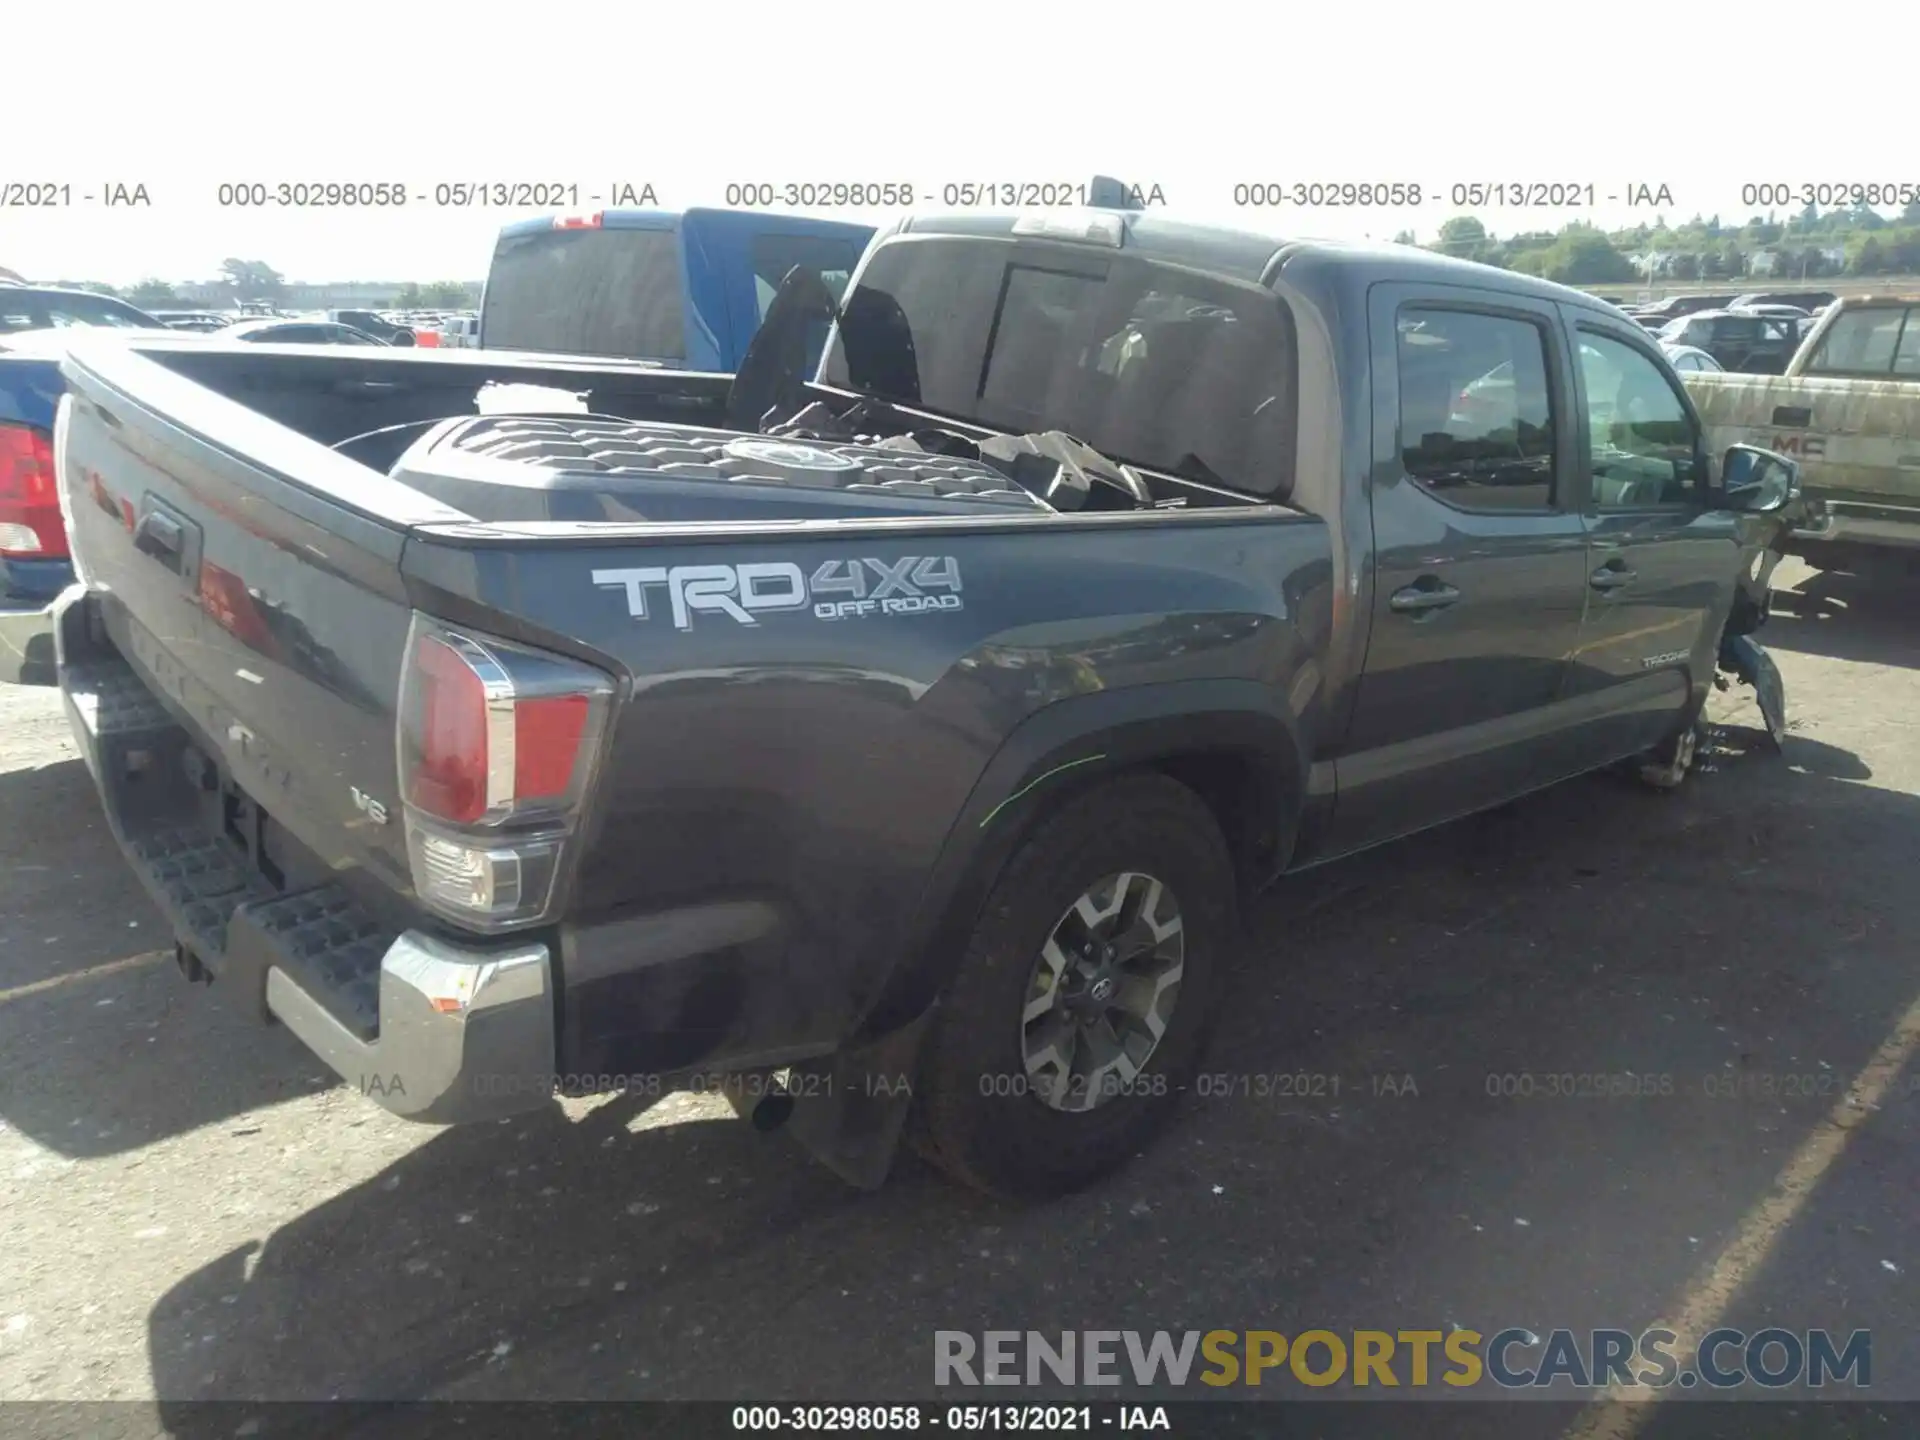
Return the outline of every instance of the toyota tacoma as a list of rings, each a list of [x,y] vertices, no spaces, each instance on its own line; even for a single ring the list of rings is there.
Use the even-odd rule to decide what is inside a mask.
[[[84,338],[70,349],[53,449],[79,577],[54,608],[60,684],[117,841],[178,934],[181,968],[290,1030],[365,1094],[424,1122],[488,1119],[639,1077],[714,1076],[758,1125],[782,1125],[854,1184],[879,1184],[903,1135],[953,1176],[999,1194],[1046,1195],[1087,1183],[1135,1153],[1182,1099],[1235,960],[1241,899],[1278,877],[1605,766],[1682,777],[1718,665],[1758,670],[1766,551],[1797,491],[1793,464],[1753,448],[1710,458],[1694,408],[1651,337],[1612,307],[1556,285],[1403,248],[1293,242],[1131,212],[903,219],[876,237],[841,299],[796,270],[733,377],[477,351],[280,351],[189,341]],[[808,338],[832,326],[816,372]]]

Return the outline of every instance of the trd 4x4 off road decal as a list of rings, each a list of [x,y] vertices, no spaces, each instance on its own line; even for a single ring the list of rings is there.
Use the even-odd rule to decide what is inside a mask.
[[[871,558],[826,561],[808,577],[791,561],[594,570],[591,578],[597,587],[625,590],[630,615],[637,619],[650,619],[649,595],[664,590],[676,628],[690,631],[696,612],[720,613],[743,625],[756,625],[758,613],[810,609],[819,620],[960,610],[962,584],[957,562],[952,556],[906,556],[890,562]]]

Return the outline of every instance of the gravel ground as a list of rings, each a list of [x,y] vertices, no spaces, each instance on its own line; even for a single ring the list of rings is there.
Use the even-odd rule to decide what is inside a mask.
[[[935,1329],[1064,1329],[1639,1328],[1681,1313],[1745,1328],[1872,1328],[1876,1395],[1920,1401],[1920,1080],[1908,1057],[1920,971],[1920,755],[1913,718],[1920,701],[1920,590],[1793,568],[1767,641],[1784,669],[1795,727],[1784,758],[1768,753],[1743,691],[1726,698],[1708,769],[1668,798],[1597,777],[1289,881],[1253,917],[1257,959],[1240,977],[1209,1064],[1236,1092],[1193,1099],[1166,1140],[1104,1187],[1047,1207],[1014,1210],[956,1191],[909,1158],[879,1194],[851,1193],[780,1136],[759,1136],[708,1100],[582,1105],[476,1129],[416,1127],[338,1086],[286,1032],[253,1027],[151,954],[169,939],[114,851],[51,694],[0,691],[0,1400],[116,1400],[187,1433],[191,1401],[348,1398],[932,1398]],[[1487,1077],[1625,1071],[1670,1079],[1672,1094],[1639,1098],[1499,1098]],[[1842,1133],[1825,1124],[1836,1098],[1879,1054],[1882,1100]],[[1566,1415],[1509,1402],[1500,1433],[1560,1434]],[[1277,1075],[1328,1076],[1313,1096],[1278,1093]],[[1661,1434],[1687,1406],[1670,1404],[1643,1433]]]

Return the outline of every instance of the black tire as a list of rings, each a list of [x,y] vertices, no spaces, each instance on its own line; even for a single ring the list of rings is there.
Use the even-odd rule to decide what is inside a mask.
[[[1143,774],[1119,779],[1068,802],[1038,827],[1011,860],[987,900],[929,1034],[913,1131],[918,1150],[960,1182],[1006,1199],[1038,1199],[1080,1189],[1122,1165],[1164,1126],[1198,1069],[1220,991],[1239,943],[1235,874],[1230,853],[1210,810],[1191,790],[1161,775]],[[1029,1088],[1022,1050],[1022,1015],[1041,950],[1076,899],[1104,878],[1124,871],[1155,877],[1174,895],[1181,921],[1183,972],[1164,1030],[1132,1084],[1076,1114],[1053,1108]]]
[[[1702,711],[1659,747],[1632,763],[1634,776],[1643,786],[1660,793],[1671,793],[1679,789],[1693,772],[1700,751],[1708,739],[1706,721]]]

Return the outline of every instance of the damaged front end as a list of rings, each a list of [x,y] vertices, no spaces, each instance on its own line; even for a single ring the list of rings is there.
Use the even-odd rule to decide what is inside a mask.
[[[1735,678],[1753,688],[1768,736],[1777,752],[1784,747],[1787,725],[1784,683],[1776,663],[1753,636],[1771,616],[1772,576],[1783,555],[1786,537],[1796,528],[1817,523],[1823,504],[1801,490],[1797,465],[1783,455],[1738,445],[1728,452],[1723,469],[1723,484],[1731,506],[1740,516],[1742,566],[1736,596],[1721,638],[1714,684],[1724,692]]]

